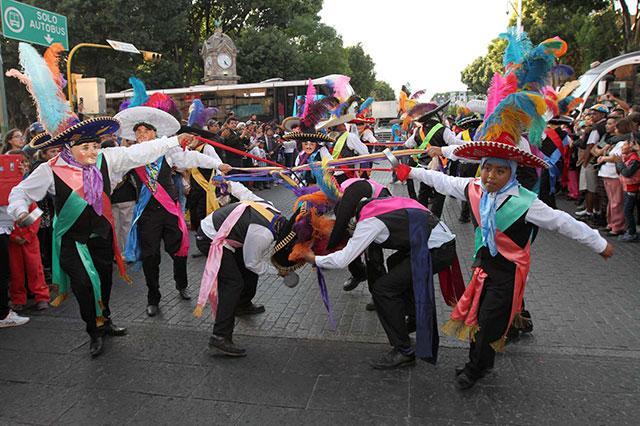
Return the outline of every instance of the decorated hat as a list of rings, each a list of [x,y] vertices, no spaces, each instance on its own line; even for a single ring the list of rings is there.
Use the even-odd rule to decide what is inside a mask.
[[[431,102],[427,103],[420,103],[416,105],[408,111],[408,115],[413,121],[423,122],[431,118],[449,105],[450,100],[449,100],[439,105],[436,103]]]
[[[205,129],[207,128],[205,127],[216,121],[211,118],[218,112],[218,108],[212,107],[205,107],[200,99],[195,98],[189,108],[189,114],[187,124],[182,126],[177,133],[189,133],[201,136],[208,139],[213,140],[219,139],[218,135]]]
[[[287,273],[301,268],[305,264],[304,254],[310,252],[322,255],[327,253],[328,240],[334,225],[334,221],[330,216],[335,204],[318,186],[303,189],[304,193],[294,203],[295,211],[276,240],[271,262],[279,272]]]
[[[610,112],[608,107],[605,105],[601,103],[599,103],[590,107],[589,110],[592,111],[598,112],[606,115]]]
[[[292,131],[294,127],[299,127],[301,122],[301,118],[296,116],[290,116],[292,117],[287,117],[283,120],[282,125],[282,126],[285,130],[290,132]]]
[[[30,45],[26,43],[19,43],[19,53],[22,72],[14,69],[7,71],[6,75],[17,78],[26,86],[33,99],[37,109],[38,119],[45,131],[34,136],[28,144],[34,149],[43,149],[63,145],[73,146],[88,142],[99,142],[99,136],[114,133],[119,129],[119,120],[109,117],[96,117],[81,121],[73,111],[64,95],[64,89],[66,82],[59,69],[59,57],[64,48],[60,43],[54,43],[48,48],[43,57]]]
[[[457,109],[457,114],[454,120],[454,124],[458,127],[464,129],[468,129],[475,128],[481,124],[482,120],[479,116],[466,106],[459,106]]]
[[[133,95],[127,107],[116,114],[115,118],[121,122],[121,137],[131,140],[135,140],[135,131],[139,125],[143,125],[156,131],[158,137],[175,135],[180,129],[179,116],[179,111],[172,98],[162,93],[155,93],[148,97],[143,81],[131,76],[129,81],[133,88]]]
[[[358,96],[354,94],[344,101],[339,103],[331,112],[329,119],[319,122],[316,126],[317,130],[329,129],[336,126],[348,123],[356,119],[360,105],[364,100]]]
[[[501,158],[507,160],[511,160],[525,166],[540,168],[548,168],[546,161],[518,147],[521,136],[524,132],[529,132],[529,141],[538,146],[547,121],[542,118],[547,109],[545,99],[542,94],[535,92],[521,91],[510,95],[503,99],[490,116],[488,116],[476,132],[476,141],[461,145],[453,151],[455,156],[476,160],[488,157]]]
[[[316,127],[321,120],[339,103],[337,98],[333,97],[326,97],[319,100],[311,102],[310,104],[305,106],[303,115],[300,119],[300,126],[298,130],[287,133],[283,137],[284,140],[295,140],[301,142],[308,141],[320,143],[329,142],[335,142],[335,140],[329,136],[318,131]]]

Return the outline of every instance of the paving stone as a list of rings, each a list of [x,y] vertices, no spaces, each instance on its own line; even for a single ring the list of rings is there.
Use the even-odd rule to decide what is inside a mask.
[[[238,424],[256,425],[289,425],[296,426],[301,424],[311,426],[322,425],[351,426],[355,424],[363,424],[380,426],[387,425],[402,425],[406,424],[405,419],[385,416],[384,417],[363,413],[348,413],[323,410],[286,408],[257,405],[250,405],[245,411],[238,421]]]
[[[137,393],[131,392],[99,390],[94,390],[90,392],[83,392],[77,395],[72,407],[56,420],[55,424],[66,425],[114,425],[125,424],[131,421],[140,408],[146,405],[149,401],[149,396]]]
[[[0,380],[0,391],[2,402],[0,406],[0,419],[12,423],[16,421],[35,424],[50,424],[72,406],[75,394],[73,389],[62,386],[45,385],[37,383],[19,383]]]
[[[227,424],[236,424],[247,408],[247,405],[227,402],[215,402],[210,400],[174,398],[155,396],[149,396],[145,403],[141,405],[135,414],[128,422],[132,424],[177,425]]]

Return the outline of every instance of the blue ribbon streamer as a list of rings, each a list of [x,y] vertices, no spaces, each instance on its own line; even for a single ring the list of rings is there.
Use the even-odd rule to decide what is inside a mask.
[[[436,364],[439,344],[439,337],[437,324],[433,278],[431,271],[431,258],[428,243],[430,228],[427,220],[428,216],[423,210],[413,209],[406,209],[409,221],[411,269],[412,273],[412,281],[415,301],[416,319],[416,355],[421,359],[432,364]]]
[[[320,268],[316,266],[317,276],[318,282],[323,303],[327,311],[332,332],[336,330],[336,324],[333,315],[327,287],[325,279],[323,274]]]

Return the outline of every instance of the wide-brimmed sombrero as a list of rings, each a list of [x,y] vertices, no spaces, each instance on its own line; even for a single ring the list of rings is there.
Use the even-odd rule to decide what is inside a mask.
[[[565,115],[558,115],[560,116],[555,116],[549,120],[549,124],[558,125],[571,125],[574,121],[573,117]]]
[[[508,160],[512,160],[524,166],[539,168],[548,168],[547,163],[542,159],[511,144],[491,141],[479,141],[475,142],[471,142],[461,145],[453,151],[455,156],[474,160],[480,160],[485,157],[489,157],[500,158]]]
[[[450,104],[450,100],[449,100],[439,105],[435,103],[431,102],[427,103],[421,103],[416,105],[408,111],[408,115],[412,120],[420,122],[426,121],[445,108]]]
[[[23,67],[22,71],[11,69],[5,73],[9,76],[17,78],[26,86],[37,107],[38,121],[45,131],[33,137],[29,144],[34,149],[41,149],[64,145],[75,145],[88,142],[98,142],[101,136],[111,134],[117,131],[120,123],[115,119],[110,117],[97,117],[81,121],[71,108],[65,97],[63,89],[65,82],[59,71],[59,61],[60,53],[65,50],[60,43],[54,43],[47,50],[45,54],[46,60],[30,45],[26,43],[19,43],[19,49],[20,63]]]
[[[301,122],[301,117],[292,116],[291,117],[287,117],[283,120],[282,125],[282,126],[286,131],[290,132],[292,131],[294,127],[299,127]]]
[[[288,259],[295,245],[298,241],[297,234],[293,229],[296,219],[300,212],[298,209],[291,217],[281,231],[279,236],[276,240],[273,253],[271,257],[271,262],[280,273],[288,273],[304,267],[304,261],[292,261]]]
[[[324,119],[331,109],[338,105],[338,100],[334,97],[326,97],[311,103],[305,107],[306,115],[300,118],[299,130],[287,133],[281,138],[285,140],[295,140],[299,142],[303,142],[308,141],[320,143],[329,142],[335,142],[335,139],[317,130],[316,127],[320,121]]]
[[[361,115],[360,114],[353,119],[349,121],[349,123],[358,125],[363,124],[375,124],[376,119],[374,117]]]
[[[143,123],[154,128],[158,137],[167,136],[171,136],[177,133],[180,129],[180,123],[170,114],[157,108],[146,106],[130,107],[116,114],[114,118],[120,121],[121,125],[121,131],[120,135],[124,138],[131,140],[135,140],[135,132],[134,127]]]
[[[29,145],[34,149],[42,149],[65,145],[73,146],[89,142],[99,142],[100,137],[106,135],[116,133],[120,127],[119,121],[116,118],[106,117],[96,117],[80,121],[53,137],[48,133],[41,133],[37,135],[30,141]]]

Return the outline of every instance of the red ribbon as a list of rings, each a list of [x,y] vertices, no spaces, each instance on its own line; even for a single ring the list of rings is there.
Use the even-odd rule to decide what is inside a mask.
[[[272,165],[278,167],[285,169],[286,167],[278,163],[265,158],[258,157],[245,151],[243,151],[230,147],[219,142],[217,142],[195,135],[193,136],[200,141],[221,149],[240,155],[246,157],[256,160],[260,162],[264,162]]]

